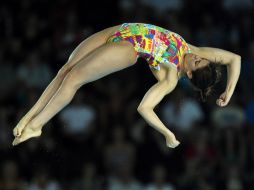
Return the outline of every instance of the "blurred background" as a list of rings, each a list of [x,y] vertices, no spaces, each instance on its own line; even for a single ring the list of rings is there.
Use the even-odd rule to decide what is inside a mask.
[[[9,0],[0,2],[0,144],[0,190],[145,190],[254,190],[254,185],[254,77],[254,2],[250,0],[111,0],[104,1],[59,0]],[[12,147],[12,130],[20,119],[35,103],[47,85],[68,58],[73,49],[85,38],[100,30],[125,22],[139,22],[155,24],[180,34],[188,43],[198,46],[211,46],[225,49],[241,55],[242,59],[242,71],[235,93],[229,105],[225,108],[216,107],[215,100],[225,87],[225,80],[206,103],[202,103],[198,95],[190,87],[188,80],[181,80],[176,90],[165,98],[156,108],[156,112],[163,122],[174,132],[181,143],[175,150],[166,147],[165,139],[156,131],[147,125],[136,110],[144,94],[156,81],[145,61],[140,59],[135,66],[111,75],[83,87],[78,92],[72,102],[46,125],[41,138],[31,140],[16,147]]]

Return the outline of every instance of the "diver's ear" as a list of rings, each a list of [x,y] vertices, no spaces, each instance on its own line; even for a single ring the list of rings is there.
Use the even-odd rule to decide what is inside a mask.
[[[192,72],[191,71],[187,71],[186,73],[189,79],[192,79]]]

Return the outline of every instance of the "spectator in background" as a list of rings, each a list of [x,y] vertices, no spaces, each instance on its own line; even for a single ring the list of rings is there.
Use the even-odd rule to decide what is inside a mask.
[[[73,102],[60,113],[59,118],[61,122],[64,127],[62,128],[64,135],[77,140],[79,139],[82,140],[89,132],[93,127],[94,126],[92,126],[96,118],[96,111],[91,107],[87,104],[85,104],[83,99],[85,98],[83,93],[82,92],[78,92],[76,96],[73,100]]]
[[[175,190],[174,186],[171,184],[167,182],[167,171],[163,165],[156,165],[153,169],[152,171],[153,179],[151,183],[144,189],[146,190]]]
[[[185,170],[182,174],[182,175],[178,177],[178,185],[179,189],[184,190],[193,190],[198,189],[198,185],[196,180],[198,176],[198,164],[196,160],[194,159],[187,159],[185,162],[185,166],[184,170]]]
[[[141,0],[141,2],[142,4],[153,8],[153,10],[159,13],[165,13],[167,11],[177,11],[181,10],[183,4],[183,0]]]
[[[254,40],[252,40],[249,47],[246,58],[243,61],[244,66],[243,69],[242,77],[246,86],[246,88],[250,91],[246,92],[245,91],[245,95],[250,96],[251,94],[251,98],[247,98],[249,99],[253,98],[254,100],[254,86],[252,82],[254,81],[254,77],[253,73],[254,67]],[[250,23],[246,23],[249,24],[250,26]],[[251,29],[247,30],[250,31],[250,30]]]
[[[226,190],[244,190],[244,186],[243,181],[241,177],[241,173],[239,169],[236,165],[232,165],[230,166],[229,166],[226,177]]]
[[[230,128],[229,127],[222,131],[223,132],[224,132],[221,137],[220,145],[221,147],[220,151],[221,157],[221,164],[225,166],[226,170],[228,167],[228,166],[235,165],[240,169],[244,167],[246,164],[247,152],[247,148],[246,139],[243,138],[243,134],[241,132],[242,129]]]
[[[190,138],[190,139],[186,148],[185,149],[185,157],[188,159],[198,160],[198,161],[207,163],[207,164],[211,163],[215,163],[218,152],[214,148],[211,144],[210,146],[209,138],[210,134],[212,137],[212,133],[208,133],[206,129],[199,129],[199,130],[194,132]]]
[[[34,88],[23,88],[22,84],[19,84],[17,87],[17,91],[18,91],[15,96],[16,104],[16,106],[20,107],[22,109],[27,109],[27,107],[31,107],[36,102],[39,97],[40,93],[39,95],[38,89]],[[22,117],[22,115],[20,115],[18,114],[18,115],[17,119]],[[26,110],[22,110],[23,112],[28,111]],[[26,114],[24,113],[20,113],[21,114]],[[18,113],[19,113],[20,112],[16,112]]]
[[[124,115],[125,115],[124,119],[125,119],[124,123],[128,126],[128,131],[131,137],[131,140],[136,143],[135,144],[135,145],[139,144],[143,144],[145,140],[145,130],[147,127],[147,123],[139,116],[137,111],[136,109],[140,103],[138,99],[136,98],[137,99],[132,99],[130,103],[127,106],[126,104]]]
[[[35,42],[38,42],[38,38],[39,39],[42,25],[42,20],[40,20],[38,15],[35,13],[29,13],[31,14],[27,17],[26,18],[26,22],[24,23],[23,32],[23,38],[25,39],[24,44],[28,49],[37,47]]]
[[[135,156],[136,154],[134,145],[130,142],[126,140],[126,134],[124,129],[120,126],[116,126],[113,130],[112,134],[112,138],[113,142],[107,145],[105,149],[104,159],[105,161],[105,165],[107,169],[109,176],[108,180],[107,178],[108,184],[108,190],[140,190],[141,186],[139,182],[137,181],[133,175],[133,172],[135,164]]]
[[[246,183],[246,189],[252,189],[254,186],[254,145],[254,130],[253,125],[252,125],[248,127],[248,132],[244,137],[247,143],[244,145],[246,149],[246,160],[245,164],[246,164],[242,171],[241,175],[242,175]]]
[[[99,105],[97,104],[98,107],[99,106],[100,111],[99,122],[100,120],[103,126],[108,125],[117,124],[125,119],[124,117],[125,113],[126,112],[122,110],[125,110],[128,105],[126,102],[131,96],[137,86],[136,82],[134,77],[131,77],[128,81],[128,85],[125,84],[125,81],[109,79],[105,82],[100,81],[96,81],[95,89],[100,93],[101,93],[102,97],[105,98]],[[136,110],[135,108],[135,111],[137,114]],[[121,76],[120,74],[119,77]]]
[[[9,149],[11,137],[12,135],[11,136],[11,131],[9,129],[9,124],[8,119],[11,112],[8,108],[2,107],[0,107],[0,150],[3,149],[7,148],[8,147]]]
[[[66,16],[64,29],[63,27],[62,30],[57,30],[55,31],[60,32],[55,36],[57,37],[55,44],[57,47],[57,59],[61,62],[66,62],[66,58],[69,57],[70,54],[73,50],[73,46],[78,40],[78,31],[77,33],[78,27],[78,16],[76,11],[70,8],[71,9],[66,9]]]
[[[9,160],[2,163],[0,181],[0,189],[3,190],[25,190],[25,185],[26,185],[24,181],[19,177],[19,170],[17,164],[13,161],[12,161]]]
[[[254,125],[254,98],[249,102],[248,103],[245,109],[246,119],[248,124]]]
[[[250,9],[253,7],[253,1],[251,0],[224,0],[223,3],[224,8],[229,11],[243,10]]]
[[[27,190],[60,190],[61,188],[58,182],[49,178],[49,171],[47,169],[43,168],[36,170],[35,172],[31,183],[28,185]]]
[[[5,60],[3,59],[1,54],[3,53],[0,45],[0,74],[1,78],[0,83],[0,101],[4,100],[5,102],[9,97],[10,99],[9,94],[11,94],[12,93],[15,87],[16,77],[15,72],[15,68],[13,64],[7,60]]]
[[[219,127],[225,127],[234,126],[239,127],[237,126],[242,126],[245,121],[246,117],[243,109],[235,102],[234,103],[235,99],[234,97],[231,101],[231,104],[226,107],[222,108],[214,108],[211,113],[211,119],[214,126]]]
[[[120,172],[115,176],[110,176],[108,180],[108,190],[143,190],[143,188],[142,186],[133,175],[132,170],[131,168],[128,168],[128,166],[123,166],[125,167],[122,167]]]
[[[123,15],[123,18],[121,19],[130,20],[132,17],[134,13],[135,15],[135,10],[137,6],[135,6],[139,3],[138,2],[137,0],[122,0],[118,1],[118,6],[121,11],[121,15]]]
[[[50,67],[46,64],[42,62],[40,62],[39,53],[37,52],[31,52],[25,61],[25,63],[20,66],[17,71],[17,77],[19,81],[20,81],[28,87],[31,88],[35,88],[39,90],[42,90],[50,81],[52,77],[52,73]]]
[[[96,171],[97,168],[96,167],[93,163],[85,163],[82,169],[82,172],[80,178],[71,185],[70,190],[101,190],[102,188],[98,177]]]
[[[241,92],[239,101],[243,107],[246,119],[246,124],[249,125],[253,125],[254,123],[254,87],[253,83],[254,79],[252,71],[254,68],[254,54],[252,57],[253,61],[250,60],[244,63],[245,65],[245,72],[241,75],[243,76],[240,84],[241,86],[242,91]],[[253,43],[253,55],[254,53],[254,41]]]
[[[190,129],[194,124],[202,121],[204,117],[203,113],[200,106],[197,101],[193,99],[190,97],[186,97],[186,94],[178,89],[179,90],[175,90],[174,94],[172,95],[171,99],[166,102],[162,109],[162,117],[163,121],[165,121],[168,126],[173,127],[182,132],[186,132],[190,130]]]
[[[132,143],[125,139],[127,134],[122,126],[115,126],[112,130],[112,142],[105,147],[104,157],[105,163],[106,168],[110,174],[115,175],[117,175],[127,168],[131,170],[131,172],[133,168],[135,163],[135,147]]]
[[[223,28],[219,25],[217,21],[213,20],[214,18],[208,13],[204,15],[200,18],[202,19],[200,25],[202,25],[195,34],[195,36],[197,43],[201,46],[209,46],[220,47],[225,43],[223,39],[225,39]]]
[[[234,22],[234,25],[238,27],[240,32],[240,38],[239,45],[245,48],[241,50],[243,54],[249,54],[242,60],[251,59],[253,60],[254,54],[253,56],[254,46],[254,41],[252,38],[253,33],[254,29],[253,24],[253,20],[252,11],[246,11],[245,14],[243,14],[239,17],[238,18],[236,14],[236,19],[240,19],[239,22],[238,22]],[[243,69],[247,69],[249,66],[247,67],[243,67]],[[254,71],[252,70],[254,69],[250,70],[248,71]],[[245,42],[246,43],[241,43],[241,42]],[[240,24],[238,25],[237,23],[238,23]]]

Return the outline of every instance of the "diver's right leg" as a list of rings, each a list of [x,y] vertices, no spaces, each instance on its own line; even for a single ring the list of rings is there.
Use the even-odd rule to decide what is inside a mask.
[[[40,136],[42,127],[55,115],[67,105],[71,101],[75,94],[78,89],[83,85],[101,78],[107,75],[131,66],[136,62],[137,56],[132,44],[130,42],[122,41],[122,42],[106,44],[96,49],[90,54],[86,57],[80,60],[67,75],[64,79],[61,85],[57,91],[44,108],[38,115],[29,122],[21,132],[21,136],[14,139],[13,144],[14,146],[30,138]]]
[[[69,58],[67,62],[59,71],[55,77],[44,91],[36,103],[29,111],[19,122],[13,131],[14,136],[20,136],[23,129],[28,123],[31,120],[38,114],[39,114],[53,96],[60,86],[63,80],[68,73],[77,63],[80,60],[85,57],[94,50],[102,45],[106,43],[107,38],[119,28],[119,26],[115,26],[103,30],[94,34],[79,44],[77,48],[73,51]]]

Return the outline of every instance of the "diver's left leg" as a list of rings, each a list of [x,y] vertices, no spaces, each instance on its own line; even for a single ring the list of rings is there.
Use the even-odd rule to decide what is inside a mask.
[[[116,27],[111,27],[103,30],[92,35],[79,44],[72,53],[67,61],[58,72],[54,79],[53,79],[44,91],[40,97],[34,105],[18,123],[14,129],[13,130],[13,134],[18,137],[20,136],[23,130],[26,126],[36,115],[40,113],[47,104],[49,101],[53,96],[60,86],[64,78],[67,74],[78,62],[80,60],[85,57],[94,50],[102,45],[106,43],[108,37],[117,30],[120,26],[114,26]]]
[[[111,43],[103,45],[98,48],[91,53],[85,58],[80,60],[67,75],[63,81],[60,87],[45,107],[24,129],[20,137],[16,137],[13,143],[15,145],[20,143],[32,137],[40,136],[42,127],[56,114],[70,102],[78,89],[83,85],[90,82],[94,81],[105,76],[109,74],[123,69],[132,65],[136,62],[136,53],[131,43],[126,41],[122,41],[117,43]]]

